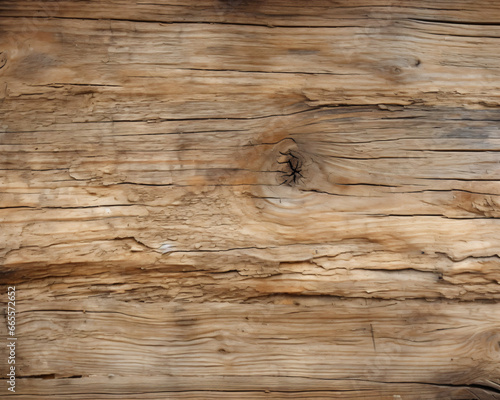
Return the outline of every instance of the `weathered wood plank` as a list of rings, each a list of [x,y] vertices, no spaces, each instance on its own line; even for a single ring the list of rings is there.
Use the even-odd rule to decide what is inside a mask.
[[[97,124],[82,124],[81,130],[72,131],[72,125],[64,124],[34,132],[4,133],[2,168],[8,172],[2,192],[0,216],[9,228],[0,233],[6,246],[2,253],[10,281],[21,284],[31,275],[30,286],[39,298],[114,293],[139,299],[166,295],[172,299],[246,300],[276,293],[393,298],[459,298],[463,300],[499,298],[498,219],[498,111],[483,111],[403,109],[391,111],[370,107],[324,109],[283,117],[262,120],[177,122]],[[301,159],[301,177],[292,185],[282,184],[290,170],[288,153]],[[54,276],[59,276],[57,286],[46,286]],[[101,269],[102,257],[111,268]],[[150,287],[145,294],[139,288]]]
[[[494,1],[312,1],[305,5],[283,0],[255,1],[126,1],[118,0],[40,2],[4,0],[0,4],[0,284],[15,284],[20,297],[18,399],[176,398],[181,399],[237,398],[490,399],[500,398],[499,342],[500,254],[499,226],[500,74],[497,52],[500,41],[500,5]]]
[[[124,303],[101,299],[36,303],[21,301],[17,332],[20,338],[19,347],[22,380],[19,384],[24,400],[57,394],[56,398],[77,398],[82,393],[95,393],[98,398],[110,398],[121,392],[126,399],[144,393],[146,398],[216,398],[254,398],[339,398],[343,395],[352,398],[388,399],[393,398],[416,399],[497,398],[499,385],[499,309],[495,304],[406,302],[343,301],[312,299],[299,306],[291,304],[284,298],[277,304],[238,305],[211,303],[197,305],[161,302],[150,304],[132,302]]]

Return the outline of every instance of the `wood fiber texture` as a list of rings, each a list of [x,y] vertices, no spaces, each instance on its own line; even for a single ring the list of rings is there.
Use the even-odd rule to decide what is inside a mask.
[[[17,286],[17,399],[500,399],[500,3],[495,1],[293,0],[141,0],[53,1],[1,0],[0,5],[0,264],[1,302],[6,305],[6,286]],[[2,348],[0,397],[6,394],[6,348]],[[0,339],[7,337],[6,320],[0,327]]]

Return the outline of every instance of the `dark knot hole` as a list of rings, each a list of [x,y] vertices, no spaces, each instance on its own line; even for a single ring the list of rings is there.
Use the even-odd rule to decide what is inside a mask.
[[[290,150],[286,152],[280,152],[280,156],[277,162],[281,165],[280,173],[281,175],[281,181],[280,185],[286,185],[291,186],[297,184],[300,180],[304,178],[302,173],[303,169],[303,163],[301,159],[298,154]]]

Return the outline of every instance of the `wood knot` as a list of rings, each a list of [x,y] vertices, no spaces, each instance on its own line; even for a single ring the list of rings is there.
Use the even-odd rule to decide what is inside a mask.
[[[290,149],[285,152],[279,152],[279,156],[277,162],[281,167],[279,171],[280,175],[281,185],[285,185],[292,186],[298,183],[302,179],[304,178],[303,171],[303,160],[299,153]]]

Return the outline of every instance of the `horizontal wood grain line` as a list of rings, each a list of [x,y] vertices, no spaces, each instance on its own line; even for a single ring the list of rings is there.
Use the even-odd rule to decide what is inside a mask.
[[[500,27],[500,20],[495,22],[479,21],[471,21],[461,20],[459,21],[449,20],[431,19],[417,18],[409,18],[409,20],[419,22],[430,23],[435,24],[456,25],[460,25],[483,26],[491,26]],[[493,38],[498,38],[497,36]]]
[[[96,21],[103,21],[128,22],[138,24],[158,24],[162,26],[167,25],[190,25],[194,24],[205,25],[240,26],[257,27],[272,29],[286,28],[287,29],[327,29],[350,28],[356,28],[363,27],[367,19],[347,19],[348,23],[317,25],[277,24],[273,23],[242,22],[220,21],[211,21],[161,20],[106,17],[108,18],[75,17],[49,16],[36,16],[36,24],[42,25],[48,21],[57,20]],[[492,27],[500,27],[500,21],[496,22],[482,22],[460,21],[412,18],[408,16],[401,18],[401,21],[412,21],[420,23],[465,26],[472,26],[481,27],[485,26]],[[496,39],[500,39],[500,36],[486,35],[463,35],[450,33],[446,36],[489,38]],[[8,18],[21,19],[29,24],[29,16],[23,15],[9,15]],[[240,72],[261,72],[259,71],[237,71]],[[225,71],[219,69],[213,71]],[[197,70],[188,68],[186,70]],[[113,85],[103,85],[112,87]],[[352,24],[353,21],[358,24]],[[299,73],[307,73],[305,72],[296,72]]]
[[[259,398],[274,399],[278,398],[311,399],[325,399],[350,398],[375,399],[385,399],[381,393],[390,391],[403,393],[404,398],[421,399],[424,394],[429,396],[441,394],[439,399],[457,398],[448,396],[455,396],[466,393],[469,395],[480,396],[473,399],[496,399],[495,394],[500,393],[497,389],[482,385],[448,385],[419,382],[403,382],[399,383],[376,381],[366,381],[372,383],[378,383],[387,386],[386,390],[375,390],[367,388],[361,390],[351,389],[325,390],[320,389],[294,390],[276,390],[260,389],[250,390],[246,389],[236,390],[209,389],[203,390],[146,390],[139,392],[124,392],[120,391],[119,395],[126,399],[131,398],[140,399],[161,398],[148,396],[167,395],[169,399],[178,398],[187,398],[191,399],[206,398],[196,396],[210,396],[209,398],[235,398],[230,396],[238,395],[240,399]],[[110,398],[116,398],[117,394],[89,391],[82,394],[71,392],[64,392],[62,390],[50,396],[50,398],[58,398],[65,396],[70,399],[80,398],[79,395],[92,396],[97,399]],[[16,395],[17,398],[26,399],[34,398],[27,394]],[[423,389],[427,386],[434,387],[442,390]],[[44,379],[51,379],[51,375],[47,375]],[[78,386],[76,380],[73,385]],[[16,379],[25,379],[23,376]],[[36,381],[30,382],[33,386]],[[35,397],[38,399],[46,397]],[[363,382],[362,379],[356,382]],[[411,397],[413,395],[418,397]]]
[[[340,390],[336,391],[307,391],[281,392],[264,390],[260,391],[250,391],[222,392],[215,389],[211,391],[187,391],[183,392],[151,391],[144,391],[132,394],[120,393],[121,399],[148,400],[164,400],[167,392],[169,400],[181,400],[234,399],[237,392],[238,399],[250,400],[255,399],[281,399],[322,400],[345,399],[348,395],[350,399],[371,400],[394,400],[394,395],[390,393],[400,393],[403,398],[411,400],[419,400],[424,396],[428,399],[444,400],[467,399],[493,400],[498,398],[480,389],[465,388],[453,390],[444,388],[440,390],[424,388],[420,385],[397,385],[386,384],[387,390],[380,389],[376,390],[366,389],[359,391]],[[90,388],[86,394],[52,394],[44,396],[36,395],[21,395],[17,396],[20,400],[59,399],[89,399],[85,396],[92,396],[92,399],[116,399],[116,394],[96,393]]]
[[[322,28],[333,29],[341,27],[358,27],[362,24],[344,25],[284,25],[279,25],[267,23],[219,21],[194,21],[172,20],[157,20],[145,19],[123,18],[115,18],[111,17],[105,18],[93,17],[73,17],[51,16],[41,16],[37,17],[37,24],[44,24],[43,20],[49,21],[54,20],[95,21],[103,21],[128,22],[138,24],[158,24],[163,26],[166,25],[189,25],[193,24],[204,25],[240,26],[247,27],[259,27],[271,29],[280,28],[305,29],[318,29]],[[21,19],[26,22],[26,15],[9,15],[5,18]]]

